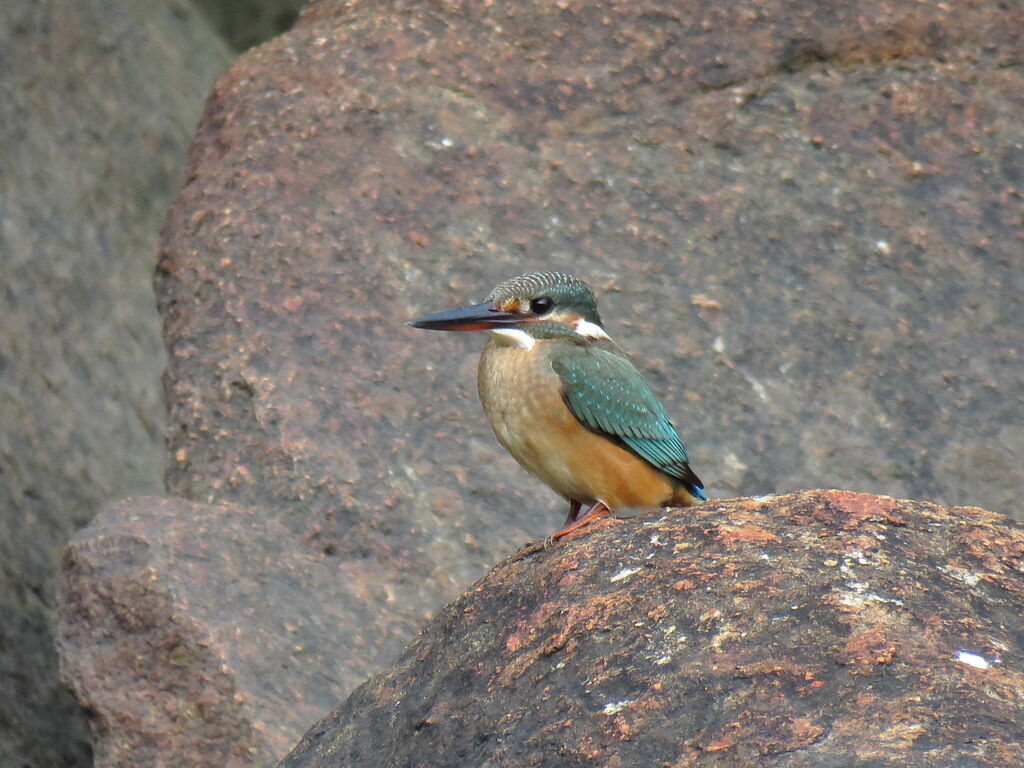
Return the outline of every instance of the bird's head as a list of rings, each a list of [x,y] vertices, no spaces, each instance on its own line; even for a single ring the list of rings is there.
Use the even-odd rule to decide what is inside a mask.
[[[484,302],[470,306],[423,316],[407,323],[413,327],[432,330],[461,331],[491,330],[497,335],[525,347],[531,347],[533,340],[554,334],[563,335],[567,334],[592,339],[608,339],[603,328],[592,290],[583,281],[564,273],[544,272],[526,274],[504,281],[494,288]]]

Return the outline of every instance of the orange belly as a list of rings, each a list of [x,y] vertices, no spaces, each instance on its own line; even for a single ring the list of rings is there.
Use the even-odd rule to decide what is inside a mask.
[[[587,504],[600,500],[612,509],[694,504],[697,500],[650,464],[605,438],[583,427],[572,414],[562,399],[560,380],[548,364],[541,343],[528,350],[490,342],[481,357],[478,381],[481,400],[498,439],[521,466],[565,498]]]

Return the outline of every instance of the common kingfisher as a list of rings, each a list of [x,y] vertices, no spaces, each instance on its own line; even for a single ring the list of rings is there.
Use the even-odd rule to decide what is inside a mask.
[[[640,374],[606,333],[597,310],[594,294],[586,283],[565,273],[546,272],[521,275],[498,284],[483,303],[424,316],[407,323],[417,329],[491,332],[478,364],[479,397],[499,441],[521,466],[570,502],[565,526],[551,537],[555,539],[614,510],[663,506],[690,506],[706,499],[702,483],[689,465],[684,447],[666,411]]]

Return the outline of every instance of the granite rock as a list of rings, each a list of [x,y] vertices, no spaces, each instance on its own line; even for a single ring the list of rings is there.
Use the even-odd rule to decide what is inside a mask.
[[[695,465],[717,493],[786,491],[831,482],[856,489],[1011,511],[1021,488],[1021,369],[1024,212],[1019,171],[1024,134],[1024,10],[1018,5],[909,3],[749,5],[633,3],[602,10],[579,4],[312,3],[294,31],[246,55],[212,95],[191,156],[192,181],[170,214],[158,280],[170,360],[172,492],[245,500],[271,486],[279,499],[314,498],[312,519],[340,505],[352,511],[323,530],[365,524],[356,507],[378,510],[386,498],[399,521],[408,517],[396,502],[442,486],[461,498],[457,520],[484,520],[467,509],[499,504],[524,480],[494,446],[470,386],[479,339],[429,337],[400,326],[409,317],[482,297],[497,280],[533,268],[565,268],[593,282],[611,332],[652,380],[691,446]],[[231,477],[231,456],[241,457],[253,478]]]
[[[775,497],[713,501],[698,507],[599,523],[554,548],[527,547],[499,565],[438,614],[393,666],[361,686],[341,707],[311,729],[280,768],[520,766],[673,766],[787,768],[952,768],[1020,765],[1024,759],[1024,705],[1021,701],[1024,616],[1024,530],[994,513],[839,491],[818,491]]]

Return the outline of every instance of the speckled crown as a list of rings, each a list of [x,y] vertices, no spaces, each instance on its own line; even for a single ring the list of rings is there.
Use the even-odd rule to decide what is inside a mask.
[[[588,321],[601,325],[594,295],[590,287],[584,282],[568,274],[556,272],[538,272],[521,275],[502,282],[493,289],[487,299],[492,304],[499,305],[511,299],[532,299],[544,296],[550,297],[558,308],[575,312]]]

